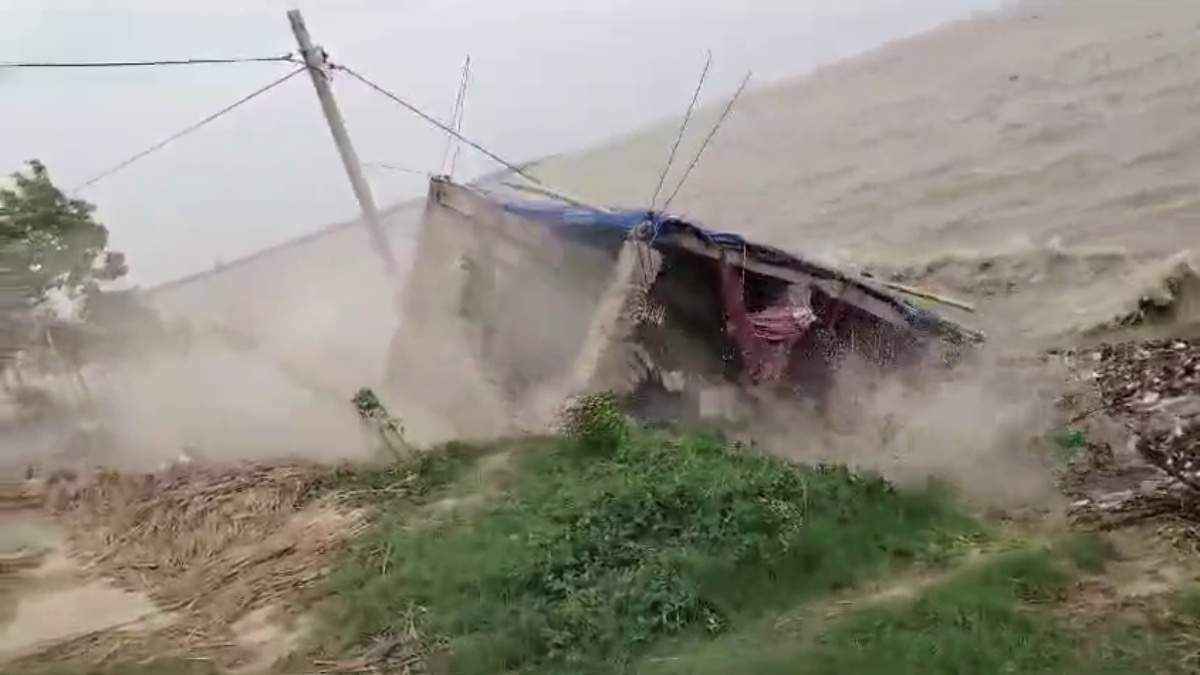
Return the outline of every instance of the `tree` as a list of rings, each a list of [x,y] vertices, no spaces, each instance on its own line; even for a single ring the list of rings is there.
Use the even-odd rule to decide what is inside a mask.
[[[128,272],[123,254],[107,252],[108,229],[94,218],[95,207],[87,201],[70,198],[54,184],[45,165],[35,160],[28,162],[26,170],[11,174],[9,186],[0,188],[0,368],[5,368],[40,334],[38,316],[52,291],[60,291],[69,299],[82,303],[99,292],[98,282],[120,278]]]
[[[11,186],[0,189],[0,291],[3,295],[0,312],[7,313],[31,308],[43,302],[50,290],[61,289],[70,297],[76,297],[93,288],[98,280],[115,279],[127,274],[124,255],[107,253],[108,229],[93,218],[95,207],[87,201],[70,198],[54,184],[45,165],[35,160],[28,162],[27,170],[11,174]]]

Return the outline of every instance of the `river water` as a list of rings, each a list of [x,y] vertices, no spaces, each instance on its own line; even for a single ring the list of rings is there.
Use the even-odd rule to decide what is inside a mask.
[[[1191,331],[1200,314],[1196,299],[1200,287],[1186,252],[1200,240],[1200,3],[1070,3],[1014,10],[951,24],[796,79],[749,90],[739,101],[670,207],[716,229],[737,231],[760,241],[828,260],[865,266],[977,302],[980,312],[964,319],[1010,341],[1056,342],[1100,331],[1154,289],[1170,310],[1155,331]],[[671,122],[594,150],[554,159],[537,168],[549,183],[604,204],[645,204],[678,127]],[[721,111],[707,109],[693,118],[679,156],[690,159]],[[668,187],[681,175],[686,158],[667,176]]]

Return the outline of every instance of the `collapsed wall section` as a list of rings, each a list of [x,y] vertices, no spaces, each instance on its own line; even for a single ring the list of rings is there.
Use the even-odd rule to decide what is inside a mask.
[[[647,365],[641,349],[636,342],[636,327],[653,313],[650,289],[663,268],[662,256],[645,242],[630,238],[621,248],[615,268],[591,318],[582,346],[562,388],[564,396],[605,392],[611,392],[623,395],[631,393],[641,382]]]
[[[485,437],[531,430],[543,423],[535,413],[570,374],[593,327],[593,316],[612,277],[614,261],[610,252],[571,241],[544,225],[512,214],[491,198],[472,189],[436,179],[431,184],[417,248],[403,303],[404,316],[389,359],[389,381],[402,400],[418,396],[421,407],[444,418],[456,437]]]

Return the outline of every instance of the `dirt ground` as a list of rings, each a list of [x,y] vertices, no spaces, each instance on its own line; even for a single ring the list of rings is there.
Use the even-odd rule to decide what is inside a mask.
[[[327,572],[327,554],[360,530],[361,513],[320,492],[320,482],[333,474],[328,467],[293,465],[269,466],[242,465],[220,469],[178,466],[164,473],[124,477],[102,471],[87,476],[60,474],[5,484],[0,526],[0,662],[19,672],[39,672],[46,667],[97,668],[161,658],[210,664],[227,672],[261,672],[302,646],[309,631],[311,599],[304,594]]]
[[[140,631],[162,626],[171,621],[146,594],[122,589],[109,580],[99,579],[71,554],[64,529],[39,509],[6,510],[0,522],[0,537],[3,547],[3,624],[0,628],[0,660],[7,662],[29,657],[56,643],[67,642],[105,631]]]

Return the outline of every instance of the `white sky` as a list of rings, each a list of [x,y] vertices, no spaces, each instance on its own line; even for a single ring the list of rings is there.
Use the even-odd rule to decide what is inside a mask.
[[[330,55],[441,118],[450,115],[464,57],[472,56],[472,74],[463,133],[516,163],[588,145],[685,109],[709,48],[715,57],[706,88],[709,98],[726,96],[749,69],[759,85],[998,4],[995,0],[432,0],[306,0],[300,5],[314,38]],[[306,76],[300,76],[213,124],[82,192],[111,230],[113,247],[127,252],[134,281],[148,285],[191,273],[354,216],[358,211]],[[0,71],[0,171],[16,170],[30,157],[44,160],[61,186],[72,186],[210,114],[286,72],[287,64],[249,64],[163,68]],[[0,0],[0,61],[140,59],[274,55],[295,49],[284,12],[298,3],[285,0],[206,0],[191,7],[168,0]],[[429,171],[439,168],[446,136],[385,99],[343,76],[334,86],[361,159]],[[424,193],[425,178],[400,172],[367,168],[380,206]],[[461,178],[498,168],[464,148],[457,175]]]

